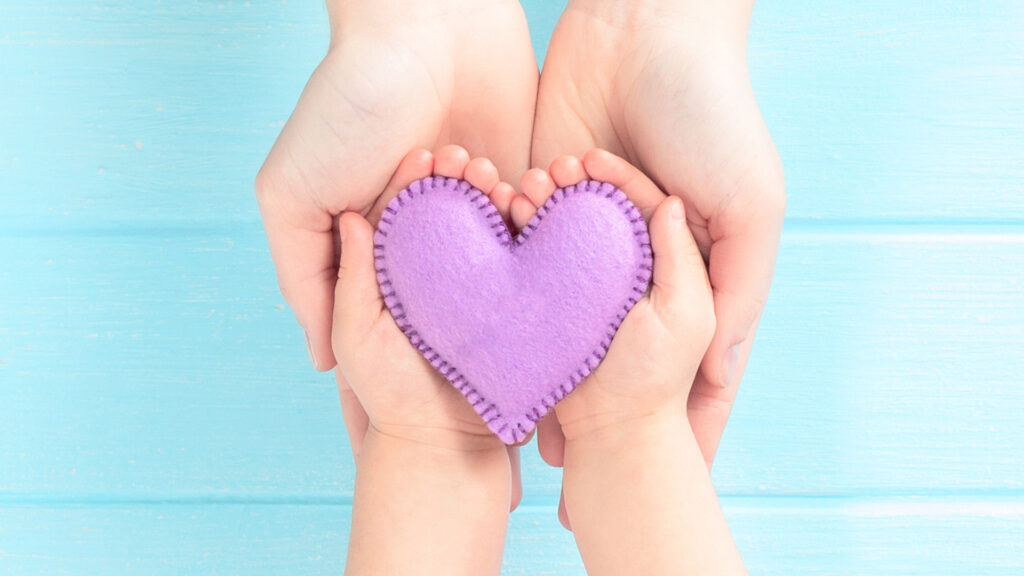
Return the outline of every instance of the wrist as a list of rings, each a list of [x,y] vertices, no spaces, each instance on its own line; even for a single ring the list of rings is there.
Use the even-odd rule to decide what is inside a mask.
[[[477,432],[470,432],[453,428],[425,427],[375,423],[371,422],[368,428],[366,438],[374,437],[378,443],[393,449],[405,451],[416,451],[425,455],[432,455],[438,458],[461,458],[476,457],[485,458],[492,454],[505,454],[505,445],[488,430]]]
[[[657,402],[652,402],[650,396],[644,398],[631,396],[625,393],[611,394],[606,391],[626,388],[612,383],[597,380],[597,375],[593,374],[581,386],[604,389],[604,394],[590,394],[591,390],[580,389],[571,394],[555,407],[566,441],[583,440],[600,437],[612,440],[621,435],[640,434],[649,429],[671,424],[676,425],[680,423],[688,429],[687,412],[688,386],[674,382],[663,385],[651,385],[645,389],[648,394],[657,396]]]
[[[500,569],[509,511],[511,475],[507,453],[504,448],[464,452],[387,435],[371,428],[368,432],[358,459],[346,574],[401,574],[411,576],[443,573],[457,575],[497,574]]]
[[[708,39],[717,42],[725,38],[734,38],[744,41],[755,0],[726,0],[720,1],[698,0],[569,0],[566,9],[586,13],[616,27],[636,28],[649,27],[683,29],[687,37]]]
[[[591,431],[588,435],[566,440],[564,460],[563,491],[566,511],[573,525],[575,537],[588,574],[745,574],[744,569],[718,502],[711,480],[685,412],[676,410],[660,410],[621,426],[608,426]]]
[[[688,435],[693,436],[687,415],[685,401],[672,400],[653,410],[633,413],[620,413],[606,412],[579,419],[568,419],[562,422],[563,432],[566,439],[566,451],[591,452],[597,454],[621,453],[625,451],[633,453],[657,447],[664,439]]]
[[[453,13],[459,13],[479,7],[514,3],[518,7],[516,0],[434,0],[427,2],[420,0],[327,0],[326,4],[331,27],[332,37],[339,37],[350,31],[372,29],[376,31],[383,29],[400,27],[412,23],[434,20],[444,21]]]
[[[428,443],[382,433],[371,426],[368,430],[360,453],[356,461],[357,476],[364,473],[376,474],[384,470],[400,470],[405,482],[411,482],[423,486],[459,486],[460,491],[475,494],[478,499],[502,501],[506,507],[509,496],[510,470],[507,450],[501,442],[487,447],[477,446],[466,447]]]

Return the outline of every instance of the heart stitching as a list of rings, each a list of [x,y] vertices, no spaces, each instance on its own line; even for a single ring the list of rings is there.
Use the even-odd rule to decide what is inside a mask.
[[[434,176],[414,181],[387,204],[374,237],[374,255],[378,281],[384,301],[396,323],[411,343],[470,403],[489,428],[505,443],[513,444],[525,439],[541,418],[585,379],[602,361],[616,332],[629,311],[644,296],[652,275],[653,259],[647,227],[640,212],[619,189],[610,184],[586,180],[575,185],[557,189],[516,238],[512,236],[500,214],[486,195],[463,180]],[[400,294],[388,265],[390,237],[394,239],[398,215],[433,195],[439,203],[457,201],[470,205],[482,220],[476,227],[486,226],[503,250],[510,252],[514,262],[516,252],[535,234],[543,221],[568,199],[579,194],[589,194],[612,203],[624,218],[635,244],[628,291],[614,315],[608,318],[605,332],[586,346],[593,346],[568,374],[562,374],[558,380],[537,385],[538,393],[525,408],[514,414],[504,410],[475,383],[470,381],[457,366],[461,358],[442,356],[412,322],[404,297],[411,294]],[[472,340],[472,345],[487,346],[487,342]],[[546,318],[531,318],[534,323],[542,324]],[[417,226],[413,220],[400,225]],[[583,230],[600,234],[603,230]],[[536,359],[524,358],[524,363]],[[457,302],[447,304],[458,307]],[[546,328],[558,329],[557,325]]]

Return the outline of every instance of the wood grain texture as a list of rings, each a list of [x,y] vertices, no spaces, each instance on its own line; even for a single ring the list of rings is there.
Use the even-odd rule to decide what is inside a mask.
[[[0,239],[0,251],[7,255],[0,282],[17,289],[0,303],[0,394],[0,498],[61,494],[196,495],[245,494],[254,497],[349,497],[353,472],[332,379],[309,369],[300,335],[275,286],[272,267],[259,231],[228,236],[194,237],[58,235]],[[858,494],[1020,490],[1024,471],[1018,444],[1024,434],[1022,373],[1024,334],[1024,233],[994,233],[987,228],[951,234],[872,232],[785,233],[775,287],[748,374],[715,473],[724,494]],[[527,463],[528,497],[544,503],[557,496],[558,477],[531,454]]]
[[[790,0],[761,2],[756,6],[748,53],[755,90],[787,170],[788,216],[792,220],[819,219],[861,222],[950,221],[1019,222],[1024,215],[1024,38],[1024,4],[1010,0],[997,0],[968,3],[925,0],[810,3]]]
[[[327,17],[320,1],[0,1],[0,574],[217,574],[338,573],[343,565],[354,473],[332,378],[309,369],[302,337],[277,290],[252,193],[252,178],[327,45]],[[749,56],[755,90],[787,169],[789,206],[775,285],[714,474],[729,520],[753,574],[1024,574],[1024,418],[1024,33],[1024,4],[1010,0],[815,2],[760,1],[752,23]],[[505,574],[583,574],[576,548],[554,518],[560,474],[524,450],[525,509],[512,516]],[[525,2],[539,59],[564,2]]]
[[[0,190],[5,200],[0,227],[121,227],[159,222],[162,226],[211,226],[259,220],[250,189],[253,176],[327,45],[326,19],[320,2],[209,2],[187,3],[109,1],[94,5],[6,0],[0,8],[0,126]],[[755,88],[787,169],[790,220],[1019,222],[1024,216],[1024,37],[1024,5],[1008,0],[983,0],[967,5],[945,1],[829,2],[765,2],[757,6],[751,30],[750,61]],[[553,26],[558,4],[527,3],[539,43]]]
[[[6,574],[102,574],[107,575],[248,574],[340,574],[344,566],[350,515],[348,506],[308,506],[243,504],[211,506],[157,504],[138,506],[0,506],[0,565]],[[854,503],[798,500],[784,503],[725,499],[725,512],[751,574],[782,576],[888,574],[935,576],[974,574],[1018,576],[1024,568],[1024,541],[1015,536],[1024,518],[1024,507],[1019,500],[992,503],[952,502],[920,502],[907,505],[882,501]],[[570,533],[558,526],[554,508],[531,507],[512,514],[502,574],[509,576],[583,576],[585,572]]]

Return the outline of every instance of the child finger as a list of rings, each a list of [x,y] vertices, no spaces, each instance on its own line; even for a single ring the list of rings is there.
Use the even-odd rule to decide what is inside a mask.
[[[688,311],[707,312],[713,325],[712,296],[702,255],[687,225],[683,203],[678,197],[669,197],[660,204],[652,217],[649,228],[654,259],[652,302],[657,312],[664,317],[675,317],[680,314],[689,319],[695,319],[683,313]]]
[[[339,231],[341,238],[341,255],[335,292],[334,319],[333,327],[336,356],[339,352],[338,347],[339,337],[343,342],[348,334],[358,335],[363,333],[373,322],[379,314],[382,304],[374,267],[373,240],[374,230],[366,220],[358,214],[347,211],[339,220]]]

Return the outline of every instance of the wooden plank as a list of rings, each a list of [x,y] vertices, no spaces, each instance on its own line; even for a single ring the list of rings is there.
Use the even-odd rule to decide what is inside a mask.
[[[150,505],[50,506],[0,506],[0,568],[5,574],[22,575],[71,573],[116,574],[340,574],[343,569],[350,523],[349,506],[334,506],[154,504]],[[772,575],[920,574],[925,575],[1018,575],[1024,568],[1024,539],[1020,538],[1024,517],[1021,501],[979,503],[958,501],[942,502],[878,501],[837,503],[770,498],[751,498],[725,502],[725,511],[750,573]],[[558,525],[553,508],[533,507],[512,514],[502,574],[509,575],[585,575],[571,535]]]
[[[271,264],[258,229],[229,234],[174,238],[143,234],[6,237],[0,241],[0,393],[0,496],[6,500],[117,494],[129,498],[154,495],[343,498],[351,493],[353,471],[331,376],[315,374],[308,366],[302,337],[277,291]],[[1020,491],[1024,475],[1018,440],[1023,437],[1024,359],[1024,235],[1014,229],[995,234],[990,227],[941,235],[924,229],[883,228],[847,234],[809,230],[785,233],[775,283],[751,365],[715,468],[717,485],[725,494],[852,494]],[[527,501],[544,504],[557,498],[559,475],[526,449]]]
[[[154,224],[205,225],[258,220],[251,184],[263,158],[292,109],[307,78],[327,49],[328,32],[324,2],[275,3],[201,2],[191,4],[117,1],[95,5],[67,2],[7,2],[0,10],[0,74],[4,79],[0,102],[0,190],[5,202],[0,228]]]
[[[789,199],[787,216],[794,219],[828,219],[844,221],[1019,221],[1024,215],[1024,48],[1024,4],[1005,0],[965,3],[930,0],[849,2],[831,0],[810,5],[800,1],[759,2],[755,9],[748,52],[754,88],[786,168]]]
[[[1024,486],[1024,464],[1018,444],[1024,430],[1019,414],[1024,405],[1024,353],[1024,236],[1018,230],[965,229],[955,235],[924,228],[880,228],[839,234],[826,225],[819,234],[811,231],[784,235],[775,282],[744,383],[716,465],[720,486],[729,491],[813,492],[820,493],[938,492],[987,489],[1018,490]]]
[[[251,181],[328,42],[323,3],[155,3],[114,1],[95,6],[71,1],[39,3],[21,0],[0,6],[0,125],[0,192],[5,200],[0,229],[145,225],[212,226],[259,220],[251,194]],[[808,8],[805,2],[763,2],[756,8],[749,49],[754,86],[787,168],[790,216],[791,220],[1020,222],[1024,215],[1024,68],[1024,4],[1002,0],[957,3],[928,1],[851,3],[832,0]],[[558,3],[529,2],[535,41],[542,46],[558,14]]]

